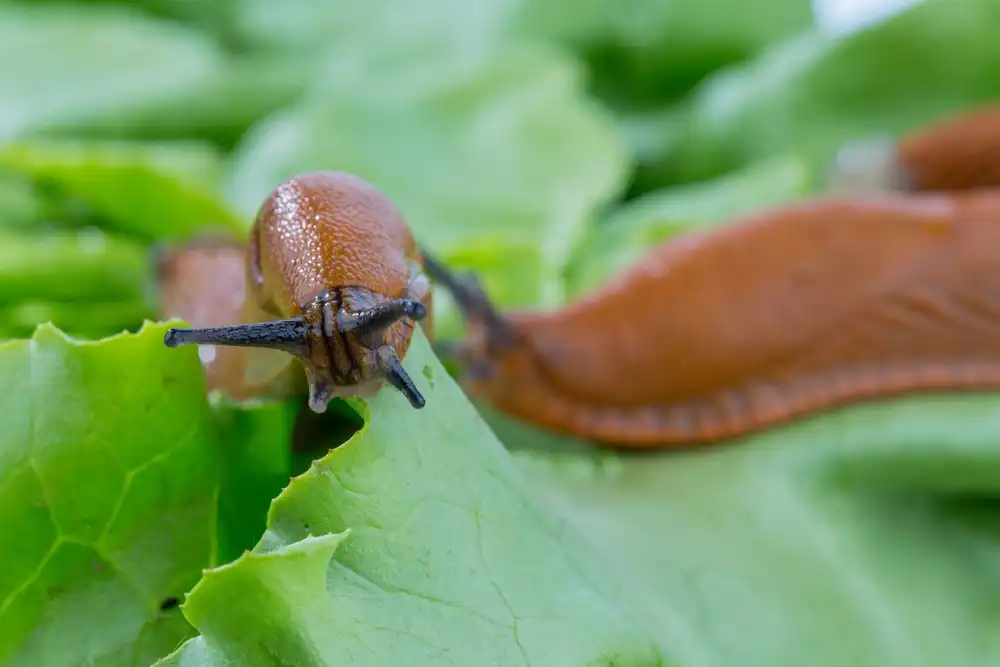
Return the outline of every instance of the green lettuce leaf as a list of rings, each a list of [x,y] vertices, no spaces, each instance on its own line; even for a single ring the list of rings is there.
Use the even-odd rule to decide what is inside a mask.
[[[1000,5],[993,2],[949,2],[945,0],[925,0],[895,15],[842,37],[809,33],[784,42],[747,66],[719,72],[707,81],[696,93],[675,159],[686,178],[704,177],[765,157],[797,151],[827,170],[832,166],[832,157],[843,143],[853,139],[897,134],[952,112],[995,98],[1000,92],[1000,45],[993,28],[1000,23]]]
[[[0,169],[0,230],[12,230],[29,228],[39,224],[47,212],[44,200],[35,189],[31,180],[20,174],[6,172]]]
[[[117,301],[89,301],[61,302],[30,299],[6,305],[0,305],[0,337],[17,338],[29,338],[39,323],[49,322],[71,337],[95,340],[135,328],[145,320],[156,317],[150,301],[136,297],[132,299],[124,298]],[[99,294],[90,295],[99,299]]]
[[[588,217],[617,193],[624,183],[627,155],[609,117],[585,99],[577,64],[546,49],[511,47],[462,60],[432,58],[333,75],[307,105],[280,115],[262,124],[238,152],[229,192],[244,215],[252,215],[279,181],[301,172],[322,169],[349,170],[376,184],[397,204],[421,243],[450,261],[461,250],[504,260],[504,273],[483,276],[490,291],[502,290],[501,284],[514,278],[520,286],[504,305],[557,303],[562,297],[561,270]],[[439,320],[446,331],[450,316],[443,302]],[[372,70],[381,76],[379,88],[371,87]],[[512,253],[519,258],[516,265],[506,261]]]
[[[142,244],[92,228],[75,231],[48,231],[36,234],[18,234],[11,232],[0,232],[0,305],[26,300],[37,302],[53,301],[83,307],[89,301],[108,302],[143,301],[151,297],[151,273],[148,250]]]
[[[92,122],[111,115],[136,112],[201,87],[214,76],[223,61],[222,53],[210,39],[172,22],[156,20],[123,6],[56,4],[16,5],[7,2],[0,6],[0,63],[11,64],[0,68],[0,140],[54,127]]]
[[[315,63],[302,58],[249,54],[230,57],[199,81],[199,85],[188,88],[167,99],[152,101],[140,107],[120,109],[86,121],[76,120],[45,128],[44,136],[52,138],[84,138],[94,140],[124,140],[163,141],[202,140],[229,151],[255,122],[287,105],[298,101],[316,76]]]
[[[574,47],[586,54],[602,86],[634,98],[663,98],[684,90],[715,67],[746,58],[770,42],[809,25],[813,14],[807,0],[709,0],[632,0],[625,11],[614,0],[482,0],[473,4],[459,0],[428,0],[417,5],[403,0],[343,0],[335,3],[318,0],[289,0],[279,5],[267,0],[241,0],[235,17],[238,33],[251,43],[287,51],[319,51],[330,45],[343,58],[384,58],[387,51],[412,55],[438,49],[462,57],[492,44],[520,40],[548,41]]]
[[[631,576],[627,594],[647,620],[668,629],[680,618],[690,622],[686,665],[794,667],[1000,665],[994,614],[1000,591],[1000,519],[995,498],[1000,487],[1000,397],[995,394],[925,395],[870,403],[832,411],[715,447],[656,455],[618,456],[562,441],[555,447],[549,434],[542,434],[541,451],[531,451],[523,424],[512,431],[522,445],[513,455],[552,509],[588,540],[592,550]]]
[[[603,98],[619,105],[644,107],[678,99],[700,80],[717,68],[747,59],[772,43],[811,26],[813,17],[812,4],[805,0],[632,0],[624,12],[620,3],[609,0],[522,0],[508,33],[555,39],[574,46],[584,54],[595,79],[593,85]]]
[[[217,562],[225,563],[235,559],[258,542],[265,528],[266,519],[271,502],[288,483],[291,473],[291,444],[294,425],[300,407],[299,402],[261,402],[233,403],[215,394],[211,399],[221,461],[218,556]]]
[[[422,333],[418,333],[404,363],[428,401],[426,409],[415,411],[397,391],[382,391],[364,408],[366,426],[354,438],[317,461],[285,489],[272,505],[267,532],[255,549],[234,562],[209,571],[183,602],[184,614],[203,634],[158,664],[179,666],[308,664],[505,665],[662,665],[662,654],[619,591],[616,575],[534,497],[507,454],[433,355]]]
[[[194,349],[189,355],[163,347],[163,326],[145,326],[142,331],[92,343],[76,343],[48,325],[39,327],[33,338],[0,344],[0,413],[4,414],[0,445],[0,632],[0,665],[15,667],[127,666],[151,663],[193,633],[176,605],[179,598],[198,580],[201,569],[214,563],[219,481],[212,417],[204,392],[204,379]]]
[[[790,158],[762,163],[718,178],[650,193],[619,208],[593,229],[575,255],[567,273],[567,291],[574,296],[592,290],[633,264],[647,252],[676,234],[726,223],[734,218],[787,202],[810,193],[813,186],[811,173],[802,161]]]
[[[148,239],[184,239],[209,230],[243,232],[250,227],[250,220],[243,219],[224,203],[221,192],[222,162],[217,152],[202,143],[151,143],[116,141],[33,140],[0,145],[0,167],[24,174],[68,197],[82,201],[98,216],[103,227]]]

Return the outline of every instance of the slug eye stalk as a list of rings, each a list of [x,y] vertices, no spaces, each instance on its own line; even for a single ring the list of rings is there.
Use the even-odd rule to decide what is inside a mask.
[[[192,344],[264,348],[298,352],[308,348],[308,334],[309,328],[301,318],[293,318],[285,320],[204,328],[173,328],[168,330],[164,337],[164,345],[173,348]]]
[[[421,249],[425,270],[432,280],[443,286],[452,296],[465,319],[470,322],[481,321],[486,325],[491,344],[499,348],[512,347],[514,343],[514,336],[506,320],[485,293],[480,282],[474,273],[457,274],[432,255]]]

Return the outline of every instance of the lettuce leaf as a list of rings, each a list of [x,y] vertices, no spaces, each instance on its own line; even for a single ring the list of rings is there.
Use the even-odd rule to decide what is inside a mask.
[[[93,343],[77,343],[47,324],[30,339],[0,344],[0,411],[5,416],[0,441],[0,572],[0,664],[21,667],[68,667],[87,663],[107,666],[149,664],[192,633],[176,604],[198,579],[201,569],[215,562],[219,475],[211,412],[205,399],[203,375],[196,357],[163,347],[163,326],[146,326],[139,334],[127,334]]]
[[[203,635],[157,664],[177,666],[311,664],[438,664],[664,665],[662,653],[617,587],[619,578],[533,496],[511,459],[431,352],[421,332],[403,362],[428,400],[426,409],[414,411],[398,392],[382,391],[366,406],[356,403],[367,424],[354,438],[318,460],[274,501],[262,542],[234,562],[209,571],[185,599],[183,613]]]
[[[795,37],[769,50],[753,62],[715,73],[695,93],[674,159],[685,178],[692,179],[716,174],[763,158],[797,152],[822,169],[831,169],[833,157],[842,144],[853,139],[892,136],[948,114],[995,98],[1000,92],[1000,45],[992,28],[1000,22],[1000,5],[993,2],[956,3],[945,0],[926,0],[845,36],[810,32]]]

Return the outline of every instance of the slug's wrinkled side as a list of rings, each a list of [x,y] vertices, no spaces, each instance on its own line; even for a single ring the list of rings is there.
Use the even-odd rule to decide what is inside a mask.
[[[620,447],[667,447],[710,442],[753,432],[808,413],[852,401],[918,391],[1000,387],[1000,192],[986,191],[964,195],[881,196],[860,200],[824,198],[758,214],[712,230],[675,237],[598,291],[553,312],[497,312],[471,277],[459,277],[428,257],[427,274],[453,292],[467,319],[467,336],[455,349],[463,374],[459,380],[470,395],[514,417],[556,431]]]
[[[913,192],[946,191],[956,192],[989,187],[1000,187],[1000,105],[990,105],[959,113],[912,131],[896,141],[885,139],[868,139],[851,142],[839,152],[830,182],[831,190],[842,194],[887,191]]]
[[[191,329],[171,329],[164,340],[168,346],[192,344],[255,348],[285,353],[258,357],[245,366],[249,386],[264,386],[283,376],[293,356],[303,363],[309,388],[309,405],[315,412],[323,412],[332,396],[372,396],[386,381],[402,392],[414,407],[422,407],[425,401],[400,363],[409,346],[415,322],[427,318],[430,301],[429,284],[421,269],[422,259],[408,226],[390,200],[374,186],[353,175],[339,172],[315,172],[289,179],[278,186],[263,203],[252,229],[245,259],[246,299],[240,323]],[[273,319],[246,319],[251,312]]]

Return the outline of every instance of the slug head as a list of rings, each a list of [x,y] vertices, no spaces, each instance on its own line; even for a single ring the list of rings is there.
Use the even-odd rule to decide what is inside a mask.
[[[427,308],[419,301],[407,298],[391,298],[360,287],[339,287],[318,295],[303,306],[298,317],[275,321],[195,329],[170,329],[163,340],[168,347],[192,344],[263,348],[283,351],[296,357],[303,363],[309,385],[309,406],[316,413],[324,412],[330,399],[335,396],[372,397],[385,381],[404,394],[413,407],[422,408],[426,401],[400,363],[412,336],[412,324],[405,320],[418,321],[427,316]]]
[[[852,142],[841,148],[836,157],[834,166],[828,180],[828,191],[837,194],[855,195],[892,192],[907,192],[913,190],[913,177],[902,163],[896,143],[888,139],[871,138]]]
[[[473,273],[456,274],[422,249],[425,271],[432,280],[448,290],[466,322],[466,335],[460,342],[434,346],[456,359],[460,368],[459,382],[468,394],[485,399],[492,403],[503,402],[503,397],[523,386],[525,375],[532,367],[522,341],[512,321],[500,314],[485,293],[477,277]]]

